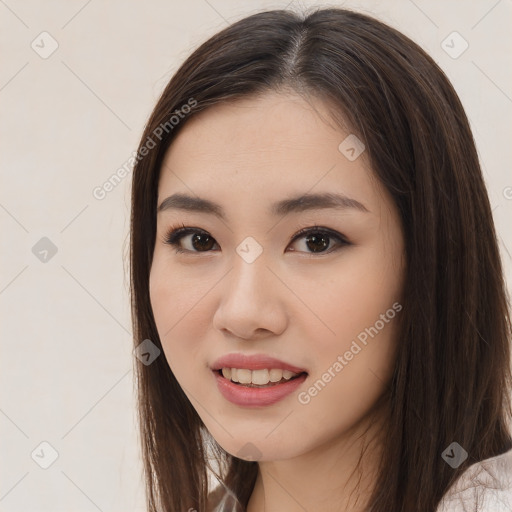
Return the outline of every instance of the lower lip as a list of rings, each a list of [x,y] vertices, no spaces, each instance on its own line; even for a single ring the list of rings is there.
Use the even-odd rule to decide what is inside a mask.
[[[225,398],[236,405],[250,407],[261,407],[271,405],[283,399],[297,389],[307,378],[307,373],[300,376],[287,382],[263,388],[252,388],[243,386],[236,384],[225,378],[216,371],[213,372],[217,382],[218,389]]]

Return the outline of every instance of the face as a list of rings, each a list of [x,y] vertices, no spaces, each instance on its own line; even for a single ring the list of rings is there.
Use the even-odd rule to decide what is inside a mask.
[[[387,387],[395,360],[396,317],[400,316],[404,245],[398,214],[387,192],[374,178],[363,153],[355,159],[346,138],[349,134],[328,121],[327,106],[316,100],[313,104],[293,95],[272,93],[215,106],[190,119],[169,148],[162,166],[158,195],[157,234],[150,277],[151,303],[164,354],[176,378],[212,436],[226,451],[241,458],[265,460],[289,459],[338,442],[363,419]],[[290,364],[301,376],[262,388],[244,387],[214,372],[218,358],[228,355],[262,356],[250,361],[227,361],[220,366],[240,368],[239,380],[290,377],[275,371]],[[176,194],[191,196],[190,200],[164,200]],[[317,196],[300,201],[288,201],[307,194]],[[330,193],[332,202],[318,200]],[[211,203],[197,203],[198,197]],[[191,230],[171,233],[183,227]]]

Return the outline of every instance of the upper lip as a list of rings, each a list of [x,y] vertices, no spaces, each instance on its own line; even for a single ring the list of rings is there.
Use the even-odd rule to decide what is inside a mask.
[[[301,373],[306,372],[306,370],[270,356],[263,354],[248,355],[233,353],[218,358],[212,365],[212,370],[219,370],[223,368],[231,368],[257,370],[262,369],[277,369],[288,370],[294,373]]]

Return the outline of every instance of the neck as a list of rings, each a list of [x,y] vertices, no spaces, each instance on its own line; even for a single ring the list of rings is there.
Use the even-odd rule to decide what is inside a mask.
[[[371,425],[360,425],[334,439],[330,438],[322,445],[311,451],[290,459],[274,461],[260,461],[257,479],[247,507],[247,512],[305,512],[365,512],[375,483],[382,449],[382,421],[378,421]]]

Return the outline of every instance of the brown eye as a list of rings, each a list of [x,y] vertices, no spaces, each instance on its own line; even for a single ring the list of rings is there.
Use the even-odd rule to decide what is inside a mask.
[[[215,244],[215,239],[206,232],[198,229],[184,227],[179,229],[172,230],[167,236],[165,241],[166,243],[175,247],[177,253],[194,252],[209,252]],[[190,235],[192,235],[190,242],[189,247],[183,248],[181,244],[182,239]]]
[[[302,230],[294,237],[293,242],[297,240],[304,239],[305,241],[304,245],[306,249],[305,251],[298,251],[300,252],[321,253],[328,253],[342,246],[350,245],[350,243],[340,234],[324,228],[320,229],[316,228],[307,228]],[[332,239],[336,241],[334,249],[330,250],[331,243]],[[295,252],[295,249],[291,251]]]
[[[191,244],[196,250],[201,251],[206,251],[211,249],[214,244],[214,239],[206,234],[201,233],[199,234],[193,234],[191,240]]]
[[[307,228],[302,230],[296,234],[292,241],[293,244],[298,240],[305,239],[304,250],[292,249],[292,252],[304,252],[310,254],[330,253],[344,246],[351,245],[341,234],[326,228]],[[175,253],[204,253],[212,251],[217,242],[208,232],[195,228],[182,226],[182,228],[174,229],[170,231],[165,240],[166,243],[175,247]],[[182,244],[182,240],[187,243]]]
[[[320,252],[324,251],[328,247],[330,243],[330,239],[328,235],[322,234],[311,234],[306,237],[306,245],[314,252]]]

